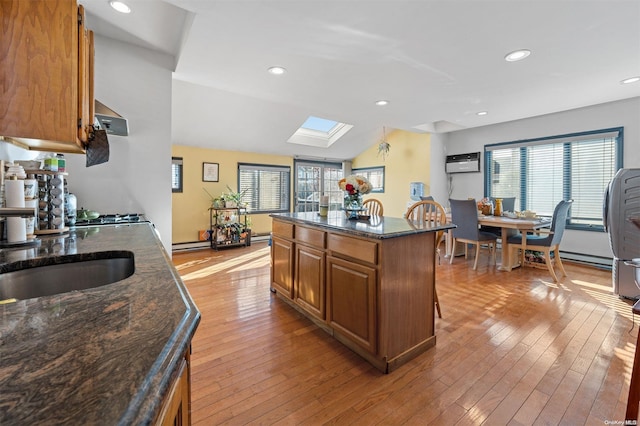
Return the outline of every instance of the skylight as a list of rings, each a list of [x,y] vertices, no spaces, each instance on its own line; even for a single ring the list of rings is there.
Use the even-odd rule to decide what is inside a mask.
[[[329,133],[335,126],[339,124],[338,122],[331,120],[321,118],[312,116],[311,116],[302,124],[301,128],[322,132]]]
[[[304,145],[327,148],[350,130],[354,126],[324,118],[309,116],[305,122],[301,126],[287,142],[297,144]]]

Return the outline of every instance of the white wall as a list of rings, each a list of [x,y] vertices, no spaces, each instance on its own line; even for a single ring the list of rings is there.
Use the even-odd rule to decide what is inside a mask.
[[[615,127],[624,127],[624,168],[640,167],[640,97],[625,100],[499,124],[458,131],[442,135],[437,138],[432,137],[432,158],[435,163],[439,157],[444,164],[444,156],[470,152],[484,152],[484,145],[489,144],[564,134]],[[452,182],[451,197],[448,196],[447,176],[444,172],[444,167],[432,163],[432,193],[437,194],[436,199],[465,199],[469,197],[482,198],[484,194],[484,163],[482,162],[482,173],[450,174]],[[568,230],[564,234],[561,247],[563,251],[608,257],[612,256],[606,233]]]
[[[171,90],[172,80],[171,61],[168,56],[96,35],[95,60],[95,95],[98,100],[129,120],[129,137],[109,135],[110,149],[110,159],[107,163],[86,168],[85,155],[66,154],[69,190],[78,197],[78,206],[104,213],[143,213],[156,225],[167,253],[171,254],[172,217],[171,212]]]

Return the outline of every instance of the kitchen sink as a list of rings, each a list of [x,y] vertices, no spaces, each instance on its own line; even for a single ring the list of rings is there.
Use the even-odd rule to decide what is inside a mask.
[[[117,282],[131,276],[135,270],[133,253],[128,251],[109,251],[105,252],[91,253],[88,259],[77,256],[67,256],[55,257],[47,259],[47,264],[33,267],[26,268],[0,274],[0,301],[11,299],[21,300],[59,294],[68,292],[93,288]]]

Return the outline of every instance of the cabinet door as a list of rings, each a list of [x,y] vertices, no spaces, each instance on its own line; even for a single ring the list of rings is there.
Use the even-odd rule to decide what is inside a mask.
[[[293,242],[282,239],[274,236],[272,239],[271,252],[272,260],[271,277],[272,287],[280,293],[290,299],[293,299],[293,277],[294,255],[293,250],[294,246]]]
[[[93,32],[85,28],[84,7],[79,5],[78,10],[79,21],[78,22],[78,89],[77,110],[78,136],[79,141],[86,144],[88,142],[93,122],[94,99],[93,86],[93,57],[94,53],[93,38]]]
[[[159,417],[155,424],[158,426],[185,426],[190,424],[190,417],[189,406],[190,402],[189,375],[189,369],[187,361],[183,360],[179,368],[179,373],[178,377],[172,385],[170,389],[169,393],[164,401]]]
[[[3,64],[0,79],[7,83],[3,88],[3,102],[0,106],[0,115],[3,119],[0,125],[0,135],[18,139],[19,143],[37,150],[65,152],[83,152],[78,139],[78,123],[77,119],[79,54],[78,11],[77,0],[41,1],[4,0],[0,4],[4,27],[0,41],[0,49],[3,53]]]
[[[330,326],[343,335],[373,354],[377,354],[376,279],[376,269],[338,258],[327,256],[327,320]]]
[[[295,302],[312,315],[322,320],[325,320],[325,254],[323,251],[302,245],[296,244],[296,262],[294,288],[295,288]]]

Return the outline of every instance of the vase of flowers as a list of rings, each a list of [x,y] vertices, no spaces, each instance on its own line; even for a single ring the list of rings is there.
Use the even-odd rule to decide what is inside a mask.
[[[342,179],[338,183],[341,190],[345,191],[344,204],[344,208],[348,215],[348,219],[358,219],[359,212],[362,210],[362,201],[363,203],[362,195],[371,192],[372,187],[370,182],[365,177],[358,175],[351,175]]]

